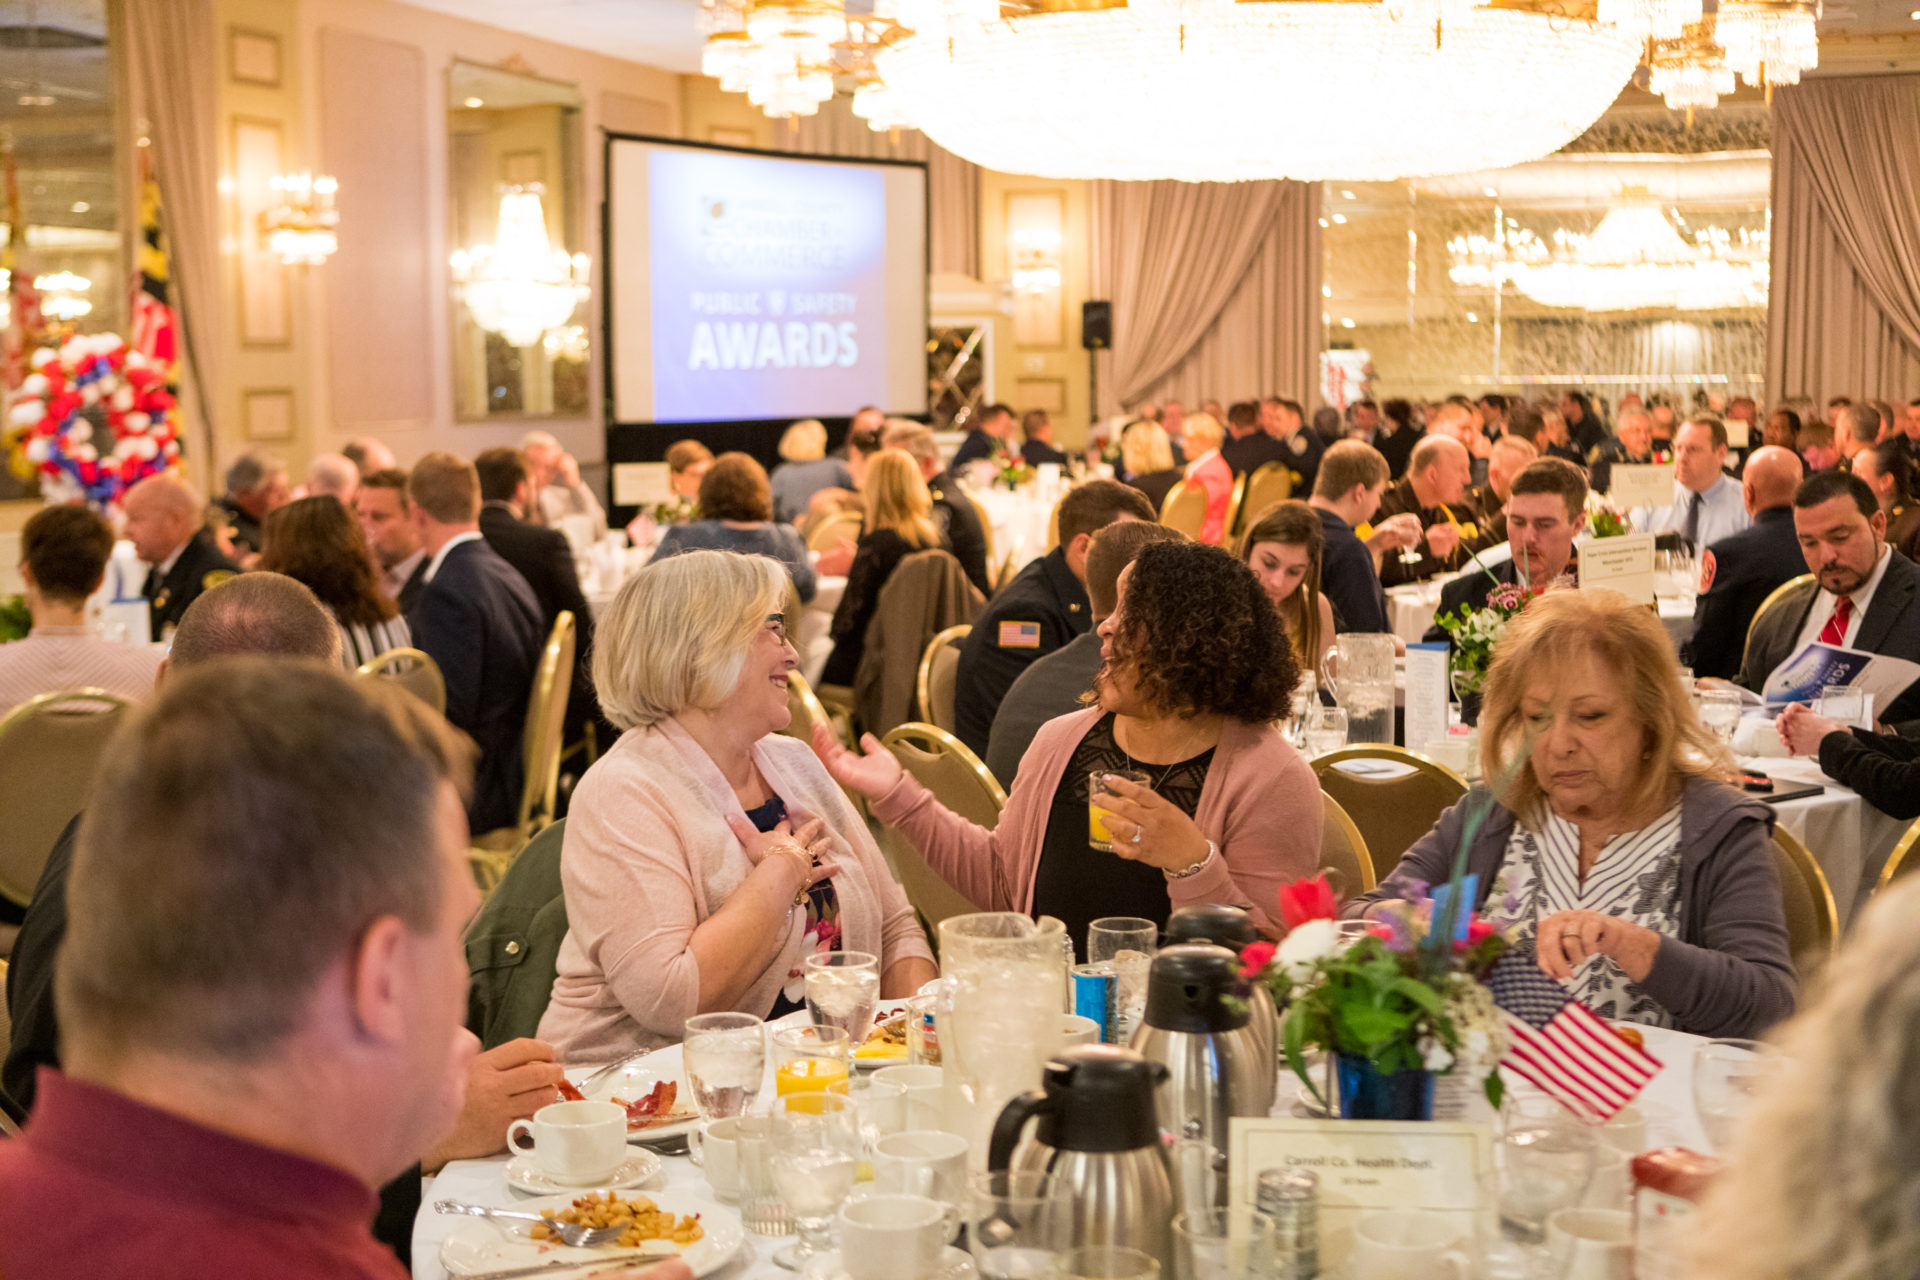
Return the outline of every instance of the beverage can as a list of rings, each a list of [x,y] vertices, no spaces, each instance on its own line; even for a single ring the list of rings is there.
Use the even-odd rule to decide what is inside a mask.
[[[1110,963],[1075,965],[1071,970],[1074,1013],[1090,1019],[1101,1028],[1101,1042],[1106,1043],[1119,1043],[1119,1002],[1117,996],[1118,975]]]

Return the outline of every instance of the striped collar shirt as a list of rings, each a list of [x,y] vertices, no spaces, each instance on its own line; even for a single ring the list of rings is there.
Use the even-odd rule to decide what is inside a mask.
[[[162,647],[140,643],[115,643],[101,638],[91,627],[38,625],[23,639],[0,646],[0,715],[38,694],[84,688],[101,688],[139,703],[151,695],[158,669],[166,653]]]

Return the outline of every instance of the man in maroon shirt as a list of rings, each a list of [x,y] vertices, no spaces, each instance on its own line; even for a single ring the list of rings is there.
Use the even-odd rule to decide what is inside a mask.
[[[241,658],[182,672],[107,751],[81,831],[68,893],[71,921],[56,976],[64,1074],[43,1070],[37,1106],[22,1138],[0,1144],[0,1275],[47,1280],[90,1277],[398,1278],[406,1274],[369,1233],[377,1188],[402,1172],[454,1125],[477,1042],[461,1025],[468,982],[461,933],[478,900],[467,869],[463,790],[470,781],[470,748],[439,718],[398,690],[310,665]]]

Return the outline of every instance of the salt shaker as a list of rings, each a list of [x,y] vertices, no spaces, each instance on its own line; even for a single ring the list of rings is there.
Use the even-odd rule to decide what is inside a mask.
[[[1256,1177],[1256,1208],[1274,1221],[1276,1280],[1314,1280],[1320,1273],[1318,1238],[1319,1179],[1314,1172],[1292,1166],[1261,1171]]]

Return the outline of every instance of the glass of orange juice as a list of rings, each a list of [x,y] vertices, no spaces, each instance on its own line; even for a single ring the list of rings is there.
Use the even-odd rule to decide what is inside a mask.
[[[1150,785],[1150,775],[1143,771],[1126,769],[1096,769],[1089,774],[1089,817],[1090,847],[1102,851],[1112,851],[1114,841],[1105,824],[1105,820],[1111,815],[1109,810],[1101,805],[1101,800],[1108,794],[1105,779],[1112,776],[1144,786]]]
[[[803,1026],[776,1029],[771,1036],[776,1066],[776,1096],[780,1098],[811,1093],[847,1095],[852,1058],[851,1036],[843,1028],[824,1026]]]

